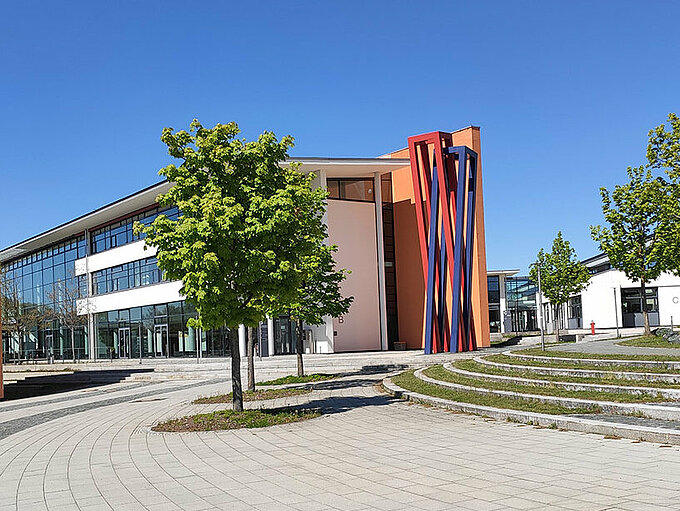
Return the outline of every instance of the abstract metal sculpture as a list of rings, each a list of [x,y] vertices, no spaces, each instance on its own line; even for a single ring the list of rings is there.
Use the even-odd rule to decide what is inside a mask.
[[[476,339],[472,313],[472,276],[475,218],[476,179],[478,154],[466,146],[453,146],[452,134],[443,132],[434,132],[408,138],[421,257],[426,285],[425,311],[424,348],[426,354],[448,351],[452,352],[476,350]]]

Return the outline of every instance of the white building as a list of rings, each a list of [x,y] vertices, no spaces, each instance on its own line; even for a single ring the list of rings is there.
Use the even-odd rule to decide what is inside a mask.
[[[591,279],[586,289],[574,296],[563,306],[559,328],[576,329],[590,329],[593,322],[596,329],[626,328],[643,326],[642,301],[639,282],[635,282],[627,278],[623,272],[612,268],[606,255],[601,254],[582,261],[591,272]],[[651,326],[666,326],[680,322],[680,278],[669,273],[665,273],[646,285],[646,302]],[[546,299],[544,298],[546,329],[551,333],[553,317]]]

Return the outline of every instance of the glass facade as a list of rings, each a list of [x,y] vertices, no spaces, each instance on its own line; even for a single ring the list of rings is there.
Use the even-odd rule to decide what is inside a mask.
[[[2,334],[3,350],[5,362],[53,357],[57,359],[72,359],[74,355],[71,345],[71,329],[64,327],[58,318],[59,305],[78,294],[72,290],[83,290],[85,286],[84,279],[75,276],[74,260],[85,256],[86,246],[84,236],[77,236],[28,255],[21,257],[3,265],[5,293],[11,291],[18,303],[17,312],[34,319],[20,334],[9,324],[5,323]],[[74,328],[75,358],[85,358],[89,357],[86,326]]]
[[[96,341],[97,358],[179,357],[196,357],[199,348],[204,356],[229,356],[229,330],[225,328],[198,333],[195,329],[187,326],[188,319],[196,317],[196,311],[190,303],[182,301],[98,313],[94,315],[97,332]]]
[[[139,222],[145,225],[149,225],[158,215],[163,214],[172,220],[177,219],[179,213],[177,207],[173,206],[171,207],[155,207],[123,219],[95,230],[90,233],[90,246],[91,254],[95,254],[142,239],[143,235],[138,236],[134,234],[133,229],[134,222]]]
[[[536,285],[530,281],[528,277],[507,277],[505,280],[507,309],[510,315],[511,331],[515,332],[532,331],[538,330],[536,296],[538,289]]]
[[[98,295],[150,285],[158,283],[163,280],[163,272],[158,268],[156,256],[101,270],[92,273],[92,291],[94,295]]]
[[[622,310],[624,314],[635,313],[642,313],[642,297],[640,288],[623,288],[621,290]],[[646,305],[648,313],[658,313],[658,297],[657,288],[646,287]]]
[[[500,302],[500,276],[487,276],[489,314],[490,333],[501,333]]]

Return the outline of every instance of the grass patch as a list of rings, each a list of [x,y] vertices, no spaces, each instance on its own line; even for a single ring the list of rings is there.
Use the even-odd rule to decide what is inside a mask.
[[[563,358],[584,359],[582,358],[608,360],[624,360],[661,361],[680,361],[680,356],[650,355],[605,354],[589,353],[565,351],[549,350],[543,351],[539,348],[530,348],[517,351],[513,353],[523,355]],[[635,339],[648,339],[644,337]],[[631,341],[636,340],[631,338]]]
[[[482,364],[471,359],[459,360],[452,363],[454,367],[467,371],[495,375],[534,379],[548,381],[555,381],[573,383],[587,383],[609,385],[617,385],[641,387],[674,388],[680,388],[680,383],[674,383],[659,381],[653,381],[617,378],[615,375],[605,375],[598,377],[567,376],[538,374],[533,372],[519,369],[508,369]]]
[[[310,393],[312,389],[306,388],[284,388],[280,389],[271,389],[251,391],[243,391],[243,401],[253,401],[268,400],[305,394]],[[193,401],[193,404],[207,404],[232,403],[232,393],[231,393],[205,397],[200,397]]]
[[[489,361],[513,365],[554,368],[595,370],[605,372],[636,372],[670,374],[679,374],[680,370],[662,366],[660,367],[647,367],[619,364],[599,365],[582,362],[574,358],[573,362],[567,361],[553,360],[545,361],[541,360],[523,359],[511,356],[499,354],[485,356],[484,358]]]
[[[509,409],[551,414],[584,414],[601,412],[600,407],[587,407],[569,408],[561,405],[541,402],[536,400],[483,394],[461,390],[451,389],[423,382],[414,376],[414,371],[407,371],[392,378],[393,382],[401,388],[429,396],[441,398],[457,402],[467,403],[504,409]]]
[[[657,393],[631,394],[620,392],[613,392],[589,390],[578,391],[565,389],[556,385],[542,386],[521,383],[493,381],[473,378],[453,373],[445,369],[440,364],[426,369],[423,373],[428,377],[442,381],[492,390],[498,390],[558,397],[620,402],[655,402],[668,401]]]
[[[259,383],[258,385],[268,386],[269,385],[277,385],[294,384],[314,382],[328,380],[337,378],[341,375],[335,374],[313,373],[301,377],[294,375],[290,375],[280,378]]]
[[[189,432],[227,430],[246,428],[261,428],[276,425],[293,423],[319,417],[322,413],[317,410],[309,410],[277,409],[265,410],[259,409],[257,410],[245,410],[241,412],[235,412],[231,410],[225,410],[173,419],[158,424],[152,427],[152,431],[163,432]]]
[[[670,343],[664,337],[650,336],[642,336],[644,337],[635,338],[622,341],[616,344],[623,346],[645,347],[658,348],[680,348],[680,343]],[[664,357],[667,359],[670,357]]]

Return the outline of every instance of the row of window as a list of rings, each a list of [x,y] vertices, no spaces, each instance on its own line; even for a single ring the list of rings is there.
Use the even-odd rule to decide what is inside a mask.
[[[156,256],[101,270],[92,273],[92,277],[93,295],[99,295],[154,284],[161,282],[163,278],[162,271],[158,268]]]
[[[134,235],[133,228],[135,222],[139,222],[144,225],[148,225],[152,223],[156,217],[162,214],[172,220],[177,220],[179,213],[177,206],[165,207],[160,206],[98,229],[92,232],[90,237],[91,243],[91,253],[95,254],[130,243],[143,238],[143,235]]]

